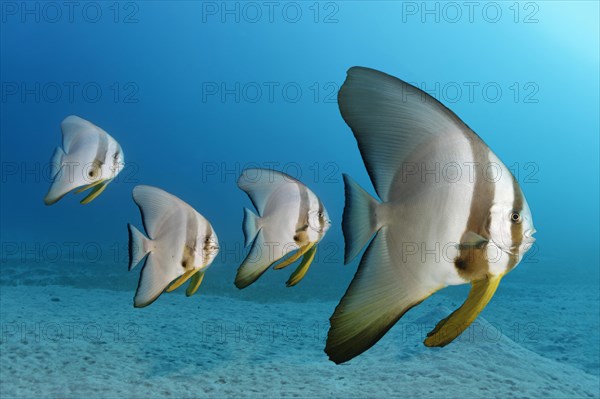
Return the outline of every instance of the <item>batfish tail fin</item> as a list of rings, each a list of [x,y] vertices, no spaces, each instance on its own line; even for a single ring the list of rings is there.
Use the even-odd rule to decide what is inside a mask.
[[[419,276],[405,268],[401,268],[395,263],[388,240],[388,230],[385,226],[378,232],[366,251],[352,282],[330,319],[330,324],[325,351],[331,360],[338,364],[348,361],[373,346],[407,311],[421,302],[436,291],[430,285],[424,284]]]
[[[63,159],[66,154],[65,153],[61,147],[57,147],[54,152],[50,162],[51,162],[51,178],[55,178],[56,176],[60,171],[62,167]]]
[[[129,270],[132,270],[150,251],[149,246],[150,240],[144,236],[145,235],[132,225],[128,223],[129,241]]]
[[[424,344],[429,347],[442,347],[450,343],[463,332],[467,329],[489,302],[494,294],[503,276],[499,276],[492,276],[476,281],[472,281],[472,286],[467,299],[463,305],[446,318],[440,321],[432,331],[427,334]]]
[[[250,210],[244,207],[243,230],[245,241],[246,248],[256,237],[260,228],[258,221],[259,221],[259,217]]]
[[[346,201],[343,214],[342,226],[345,242],[345,246],[344,263],[347,264],[353,260],[367,244],[378,229],[375,212],[379,202],[368,193],[346,174],[344,174],[345,192]]]

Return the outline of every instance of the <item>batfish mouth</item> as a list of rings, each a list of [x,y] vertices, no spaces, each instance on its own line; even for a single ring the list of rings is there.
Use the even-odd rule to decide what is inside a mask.
[[[538,231],[534,228],[531,229],[527,230],[524,234],[524,241],[529,242],[527,243],[532,243],[536,241],[536,238],[532,236]]]
[[[524,234],[522,246],[523,251],[529,251],[537,239],[532,235],[536,233],[536,231],[533,227],[532,229],[527,230]]]

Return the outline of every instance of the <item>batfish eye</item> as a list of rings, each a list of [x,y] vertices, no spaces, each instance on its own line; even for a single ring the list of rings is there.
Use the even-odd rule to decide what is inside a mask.
[[[521,221],[521,216],[518,212],[514,211],[511,214],[510,218],[513,223],[520,223]]]
[[[321,232],[322,228],[322,212],[321,212],[317,210],[310,210],[308,216],[308,227],[309,227],[313,230],[319,232]]]
[[[95,177],[97,173],[97,169],[95,168],[91,168],[88,172],[88,175],[90,178],[94,178]]]

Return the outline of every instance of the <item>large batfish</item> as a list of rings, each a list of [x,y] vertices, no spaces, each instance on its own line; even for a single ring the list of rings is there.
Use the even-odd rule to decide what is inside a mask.
[[[437,324],[424,342],[426,346],[444,346],[461,334],[489,302],[503,276],[514,268],[533,244],[535,231],[529,206],[517,181],[503,163],[475,133],[451,111],[432,97],[406,82],[372,69],[352,67],[337,97],[341,114],[353,132],[371,180],[381,201],[375,199],[345,175],[346,201],[343,218],[346,264],[355,258],[374,236],[361,260],[355,276],[332,316],[325,351],[333,362],[340,363],[347,361],[369,349],[410,309],[445,286],[471,283],[471,290],[466,301],[460,308]]]

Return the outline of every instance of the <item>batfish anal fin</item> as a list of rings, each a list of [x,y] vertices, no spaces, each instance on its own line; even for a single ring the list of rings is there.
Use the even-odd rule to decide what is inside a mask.
[[[250,251],[238,269],[234,283],[237,288],[241,289],[245,288],[253,283],[275,263],[281,258],[274,259],[269,255],[269,251],[265,249],[264,233],[262,228],[258,233],[253,243]]]
[[[463,305],[446,318],[440,321],[432,331],[427,334],[424,344],[429,347],[442,347],[450,343],[469,327],[492,298],[502,278],[502,274],[498,276],[489,276],[486,278],[472,282],[472,287],[466,300]]]
[[[390,250],[389,231],[384,226],[371,242],[362,258],[357,271],[351,284],[330,319],[330,324],[325,351],[331,360],[339,365],[361,354],[370,348],[383,337],[388,330],[409,310],[420,303],[440,288],[427,281],[427,276],[418,275],[419,268],[415,264],[412,270],[405,264],[399,267],[398,260]]]
[[[180,266],[170,262],[170,257],[167,251],[159,251],[151,251],[145,259],[137,289],[134,298],[134,307],[139,308],[148,306],[156,300],[165,290],[173,280],[180,276]]]

